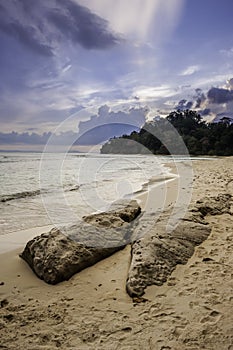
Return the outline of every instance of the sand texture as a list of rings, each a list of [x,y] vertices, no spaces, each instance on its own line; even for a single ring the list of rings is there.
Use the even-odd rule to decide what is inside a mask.
[[[51,286],[37,278],[25,262],[18,255],[22,248],[1,254],[0,275],[0,349],[71,349],[90,350],[94,349],[113,350],[135,350],[139,349],[164,350],[197,350],[201,349],[216,350],[233,350],[233,244],[233,231],[232,208],[228,206],[224,212],[205,212],[205,220],[212,230],[207,239],[197,247],[185,265],[178,265],[162,286],[149,286],[142,297],[130,298],[125,289],[131,258],[130,245],[124,249],[73,276],[70,280]],[[233,157],[194,162],[194,184],[191,207],[197,201],[205,197],[215,197],[221,194],[233,194]],[[168,186],[172,192],[176,182],[169,182]],[[202,208],[204,203],[199,203]]]

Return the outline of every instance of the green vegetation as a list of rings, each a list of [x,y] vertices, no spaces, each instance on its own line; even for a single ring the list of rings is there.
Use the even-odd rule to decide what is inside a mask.
[[[233,155],[233,125],[229,118],[223,118],[217,123],[206,123],[196,111],[188,110],[184,111],[176,111],[172,112],[165,118],[160,118],[152,122],[146,122],[139,132],[134,131],[129,135],[124,135],[118,138],[110,139],[107,143],[102,146],[101,153],[139,154],[150,153],[162,155],[173,154],[184,154],[184,147],[181,147],[184,141],[190,155],[209,155],[228,156]]]

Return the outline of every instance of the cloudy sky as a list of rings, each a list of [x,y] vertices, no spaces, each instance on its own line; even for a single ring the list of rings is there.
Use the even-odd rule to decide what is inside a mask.
[[[147,105],[152,109],[148,116],[163,115],[177,107],[183,108],[190,107],[200,109],[205,116],[233,115],[233,39],[233,0],[69,0],[1,0],[0,5],[0,108],[1,134],[5,133],[5,141],[12,132],[40,134],[53,131],[62,121],[66,132],[73,123],[63,123],[69,116],[76,114],[76,118],[85,126],[85,121],[90,125],[90,113],[78,112],[83,108],[98,108],[106,104],[113,109],[124,111],[126,118],[138,117],[138,111],[132,109],[132,105],[137,109]],[[112,117],[111,111],[106,108],[104,118]],[[91,120],[96,121],[96,117],[92,116]]]

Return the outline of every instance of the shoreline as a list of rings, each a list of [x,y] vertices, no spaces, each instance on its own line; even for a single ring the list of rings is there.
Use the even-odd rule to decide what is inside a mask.
[[[8,234],[0,235],[0,255],[8,252],[12,252],[19,249],[23,249],[27,242],[36,236],[49,231],[56,226],[52,225],[49,225],[38,227],[29,228],[29,229],[12,232]],[[175,199],[176,190],[170,183],[175,182],[176,178],[167,180],[163,183],[157,184],[151,187],[149,191],[144,191],[132,198],[137,200],[143,211],[144,211],[146,207],[150,207],[150,209],[154,211],[161,210],[161,203],[159,199],[155,206],[152,200],[151,200],[154,196],[158,198],[162,198],[161,193],[163,193],[165,187],[167,188],[169,193],[166,197],[166,205],[172,205]]]
[[[164,168],[170,170],[163,175],[159,175],[155,177],[151,178],[147,184],[142,185],[142,189],[130,195],[131,198],[137,200],[142,208],[142,212],[149,205],[150,209],[155,211],[162,208],[160,203],[159,206],[152,204],[151,198],[155,197],[160,198],[157,203],[159,203],[165,200],[161,194],[166,190],[166,186],[169,192],[165,206],[169,202],[170,206],[175,199],[175,189],[176,188],[172,189],[171,185],[167,186],[167,183],[176,180],[177,178],[175,174],[171,172],[172,168],[167,164],[163,164]],[[52,224],[44,226],[34,227],[9,233],[9,234],[0,235],[0,255],[8,252],[12,252],[19,249],[23,249],[27,242],[36,236],[48,231],[54,227],[56,227]]]
[[[166,162],[162,164],[164,170],[164,174],[153,177],[146,183],[142,184],[142,188],[137,191],[122,198],[125,199],[130,198],[138,200],[144,211],[144,206],[149,206],[149,211],[153,210],[153,205],[156,212],[161,209],[161,205],[153,204],[150,198],[153,197],[150,193],[151,192],[155,193],[154,197],[158,197],[159,198],[158,202],[162,202],[164,207],[169,202],[170,207],[175,200],[176,200],[174,191],[175,192],[177,188],[177,181],[179,181],[177,174],[177,170],[174,162]],[[47,224],[44,226],[35,226],[25,229],[21,229],[0,235],[0,254],[5,253],[3,252],[14,250],[15,248],[22,247],[29,240],[37,235],[48,231],[55,226],[52,224]],[[166,198],[162,197],[160,192],[166,192],[166,185],[170,182],[172,183],[174,180],[174,190],[171,190],[171,186],[169,183],[168,189],[168,193]],[[200,159],[196,158],[194,159],[198,161],[207,160],[207,159],[201,157]],[[155,188],[159,187],[163,190],[160,191]],[[208,157],[208,160],[217,159],[213,158]],[[180,160],[180,156],[176,157]],[[177,158],[174,156],[174,160]],[[149,200],[149,203],[146,201]]]
[[[151,178],[147,183],[143,184],[141,189],[130,195],[131,199],[137,200],[143,211],[147,211],[151,213],[162,212],[167,208],[173,206],[177,198],[179,175],[177,175],[177,168],[175,163],[168,162],[162,165],[165,170],[163,175],[159,175]],[[33,238],[52,229],[55,225],[51,224],[49,225],[39,226],[17,231],[11,232],[8,234],[0,235],[0,255],[5,253],[17,251],[24,248],[27,242]],[[203,159],[198,159],[195,161],[203,161]],[[156,197],[156,203],[154,200]]]
[[[54,286],[49,285],[37,278],[25,262],[18,255],[20,248],[0,255],[0,299],[2,307],[0,311],[0,344],[5,348],[21,350],[27,348],[34,350],[46,349],[53,350],[58,348],[87,350],[132,349],[156,349],[169,348],[175,350],[201,349],[214,350],[222,349],[230,350],[233,344],[232,282],[233,222],[230,213],[207,217],[212,230],[209,238],[196,248],[195,252],[186,265],[179,265],[164,285],[147,287],[144,302],[134,303],[125,290],[125,283],[130,262],[130,246],[124,249],[75,275],[69,280]],[[192,194],[192,201],[220,193],[229,193],[233,195],[233,157],[206,161],[193,161],[194,175]],[[177,181],[167,182],[168,192],[171,197]],[[155,186],[155,197],[159,196],[159,186]]]
[[[36,227],[9,233],[9,234],[0,235],[0,255],[21,248],[25,245],[27,241],[35,237],[36,236],[48,231],[54,227],[53,225],[45,225],[47,226]]]

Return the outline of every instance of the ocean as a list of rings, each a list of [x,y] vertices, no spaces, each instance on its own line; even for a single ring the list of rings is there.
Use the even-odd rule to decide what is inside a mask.
[[[151,155],[104,155],[93,153],[69,153],[65,154],[57,153],[22,153],[2,152],[0,156],[0,234],[2,235],[27,229],[52,225],[63,225],[72,224],[86,215],[107,210],[113,202],[123,198],[134,198],[136,193],[147,191],[152,178],[159,176],[167,176],[170,169],[164,165],[173,159],[166,157],[158,157]]]

